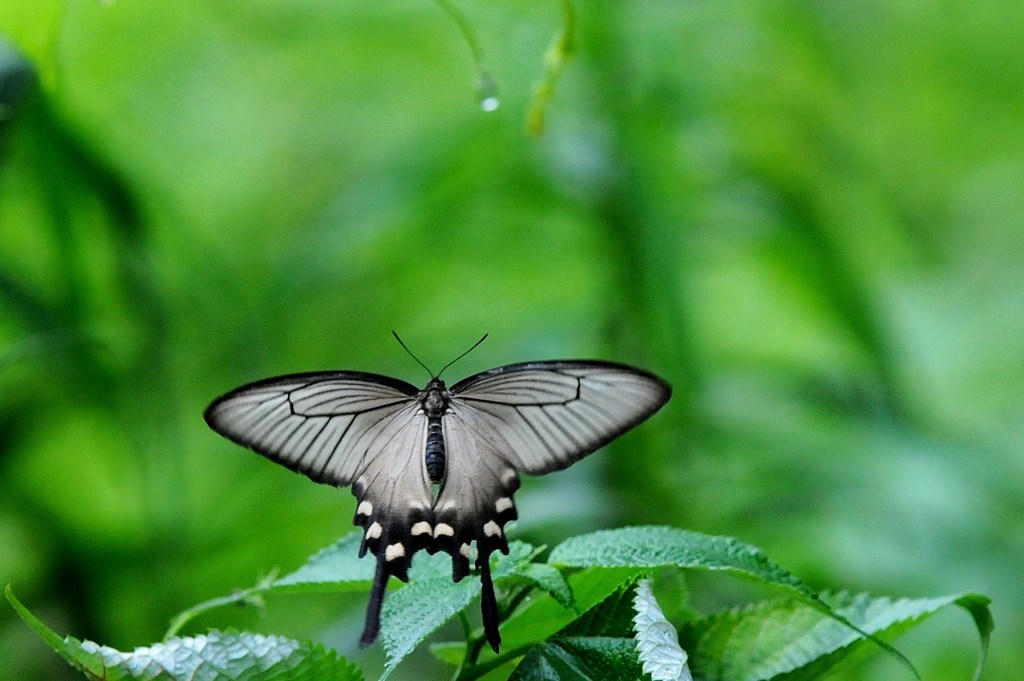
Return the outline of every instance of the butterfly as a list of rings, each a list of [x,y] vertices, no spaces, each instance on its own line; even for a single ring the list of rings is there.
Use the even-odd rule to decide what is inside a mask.
[[[370,551],[378,560],[360,644],[372,646],[378,635],[384,594],[390,575],[406,582],[413,553],[444,551],[452,557],[454,582],[470,574],[471,549],[475,546],[475,564],[482,582],[481,605],[485,635],[494,652],[499,650],[498,612],[488,558],[494,551],[509,552],[504,525],[518,517],[513,497],[520,484],[519,473],[538,475],[564,469],[651,416],[669,400],[672,387],[652,373],[623,364],[593,360],[534,361],[505,365],[476,374],[447,387],[439,375],[466,352],[432,377],[422,390],[398,378],[356,371],[330,371],[279,376],[244,385],[216,399],[203,414],[208,425],[218,433],[320,483],[351,487],[357,501],[353,523],[363,529],[360,558]]]

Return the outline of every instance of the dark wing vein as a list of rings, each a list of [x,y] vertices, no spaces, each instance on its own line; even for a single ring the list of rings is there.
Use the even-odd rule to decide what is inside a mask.
[[[594,361],[555,361],[525,363],[500,367],[465,379],[452,387],[453,399],[473,411],[478,422],[477,430],[499,434],[507,450],[501,451],[503,458],[518,470],[535,475],[564,468],[602,446],[656,412],[669,398],[671,390],[667,383],[646,371],[615,363]]]
[[[365,466],[365,458],[375,438],[387,428],[392,415],[414,402],[418,391],[414,386],[390,377],[358,372],[323,372],[277,377],[243,386],[215,400],[205,412],[206,422],[219,433],[317,481],[342,486],[350,483]]]

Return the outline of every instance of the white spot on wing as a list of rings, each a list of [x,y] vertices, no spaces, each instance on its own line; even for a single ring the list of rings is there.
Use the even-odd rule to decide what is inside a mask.
[[[446,511],[454,509],[456,505],[454,500],[447,500],[437,509],[441,511]]]
[[[405,551],[404,546],[400,543],[396,543],[394,544],[388,545],[385,551],[385,560],[390,561],[405,556]]]
[[[514,504],[511,498],[507,497],[503,497],[498,499],[495,503],[495,508],[498,513],[501,513],[507,510],[512,508]]]
[[[373,506],[371,502],[367,500],[362,500],[358,506],[357,511],[357,515],[362,515],[368,517],[372,515],[373,510]]]
[[[483,528],[485,535],[490,537],[493,536],[501,536],[502,534],[501,528],[499,526],[495,521],[491,520],[486,523]]]
[[[382,526],[377,522],[373,522],[370,526],[366,531],[365,535],[367,539],[376,539],[381,537],[382,531]]]
[[[411,526],[411,535],[416,536],[423,534],[431,535],[432,531],[431,525],[425,521],[420,521]]]
[[[504,485],[509,486],[516,480],[517,476],[515,470],[510,468],[505,470],[501,475],[501,480]]]
[[[460,548],[460,554],[469,560],[470,554],[470,546],[468,543],[464,543]]]
[[[434,528],[433,537],[446,536],[454,536],[454,532],[453,528],[449,525],[445,523],[438,523]]]

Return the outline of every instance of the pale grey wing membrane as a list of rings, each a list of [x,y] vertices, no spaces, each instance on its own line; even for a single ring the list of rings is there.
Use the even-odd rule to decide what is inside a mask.
[[[458,582],[469,573],[470,546],[475,541],[476,551],[476,566],[480,571],[482,620],[487,639],[495,653],[499,650],[498,610],[489,564],[490,554],[496,550],[507,554],[509,550],[505,532],[505,524],[517,517],[513,496],[519,485],[518,475],[505,458],[487,423],[479,419],[479,411],[452,399],[442,424],[447,453],[446,477],[434,506],[434,548],[449,552],[453,561],[453,579]]]
[[[429,547],[432,541],[433,512],[431,490],[424,459],[426,441],[427,419],[417,401],[391,416],[386,424],[367,441],[366,465],[353,483],[352,490],[358,501],[353,523],[363,527],[364,534],[359,554],[362,558],[368,549],[376,556],[377,564],[363,632],[360,638],[361,645],[373,645],[379,633],[381,612],[388,580],[391,574],[406,582],[413,554],[421,548]]]
[[[358,501],[354,522],[364,528],[364,540],[360,556],[368,549],[388,565],[388,572],[404,580],[413,552],[431,545],[433,529],[433,498],[424,460],[427,420],[417,402],[389,417],[385,425],[366,442],[366,463],[353,483],[352,490]]]
[[[473,410],[477,432],[486,435],[494,450],[514,469],[531,474],[542,474],[567,467],[652,415],[670,398],[671,390],[667,383],[647,372],[623,365],[605,362],[562,361],[558,362],[535,362],[503,367],[468,378],[453,386],[453,401]]]
[[[238,388],[215,401],[205,412],[206,422],[219,433],[319,482],[342,486],[351,483],[388,438],[388,430],[394,428],[396,413],[419,408],[415,396],[417,389],[396,379],[354,372],[333,372],[316,374],[301,374],[262,381]]]
[[[650,373],[606,362],[564,361],[510,365],[472,376],[452,386],[449,410],[441,422],[448,455],[446,478],[434,503],[424,458],[427,424],[414,386],[391,377],[355,372],[334,372],[280,377],[244,386],[214,401],[204,416],[215,431],[319,482],[342,486],[351,483],[358,500],[355,523],[365,528],[361,556],[369,548],[379,560],[361,642],[368,645],[376,639],[386,583],[390,574],[406,580],[411,557],[418,548],[443,549],[453,556],[453,576],[457,581],[469,573],[470,543],[477,542],[477,566],[482,572],[484,627],[493,649],[498,650],[497,608],[487,560],[493,550],[508,551],[503,526],[517,516],[512,496],[520,484],[515,470],[538,474],[564,468],[653,414],[671,395],[668,385]]]
[[[447,452],[446,477],[434,505],[435,525],[434,531],[435,547],[451,554],[454,559],[453,576],[457,581],[467,574],[470,543],[477,541],[477,551],[486,555],[496,549],[507,553],[508,548],[504,533],[504,524],[517,517],[513,497],[520,484],[518,475],[503,452],[504,440],[494,437],[487,422],[479,418],[479,410],[452,399],[442,423]]]
[[[432,541],[432,497],[424,460],[427,421],[416,398],[417,388],[389,377],[351,372],[316,373],[273,378],[239,388],[213,402],[204,416],[215,431],[319,482],[342,486],[350,483],[358,500],[354,523],[363,527],[364,535],[360,556],[369,550],[377,557],[377,568],[361,642],[369,644],[376,640],[385,588],[390,574],[406,581],[412,554]]]

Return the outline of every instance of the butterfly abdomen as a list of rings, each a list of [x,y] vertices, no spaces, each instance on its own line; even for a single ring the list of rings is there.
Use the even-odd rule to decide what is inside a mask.
[[[434,484],[440,484],[444,478],[446,457],[445,452],[445,446],[440,418],[431,418],[428,424],[427,439],[425,449],[425,464],[430,481]]]
[[[445,442],[442,430],[442,419],[448,407],[448,400],[447,391],[443,382],[438,378],[434,378],[420,394],[420,402],[422,406],[422,413],[428,418],[427,437],[425,447],[425,465],[431,484],[440,484],[445,478],[446,459]]]

